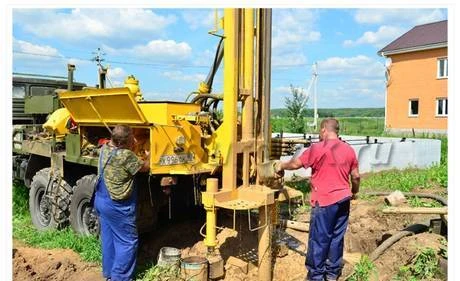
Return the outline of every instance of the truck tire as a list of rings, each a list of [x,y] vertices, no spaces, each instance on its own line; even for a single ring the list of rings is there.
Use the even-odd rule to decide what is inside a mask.
[[[52,204],[51,199],[44,196],[46,187],[47,187],[50,177],[50,168],[44,168],[36,173],[30,185],[29,196],[29,209],[33,225],[39,230],[55,229],[59,227],[59,223],[55,219],[52,212]]]
[[[100,228],[99,219],[95,212],[95,210],[91,200],[95,187],[97,179],[96,175],[93,174],[84,176],[77,181],[73,191],[73,194],[71,198],[70,209],[70,223],[73,230],[78,234],[86,236],[90,236],[93,235],[98,236],[100,232]]]

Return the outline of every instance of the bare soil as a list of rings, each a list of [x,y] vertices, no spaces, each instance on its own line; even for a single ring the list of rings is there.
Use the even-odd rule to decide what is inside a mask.
[[[50,250],[27,247],[25,244],[15,240],[13,243],[13,280],[18,281],[59,281],[63,280],[72,281],[101,281],[105,280],[102,276],[101,271],[99,266],[82,261],[79,255],[71,250],[67,249],[52,249]]]
[[[377,197],[372,201],[366,201],[362,200],[352,205],[349,226],[345,240],[344,258],[345,263],[341,280],[352,273],[354,264],[359,261],[361,254],[369,255],[378,245],[393,234],[416,222],[424,222],[437,217],[428,215],[386,215],[381,212],[383,205],[383,198]],[[70,250],[50,250],[29,248],[15,243],[13,251],[13,262],[14,280],[103,280],[98,266],[82,262],[79,256]],[[226,264],[226,273],[223,281],[243,280],[248,281],[257,280],[257,231],[249,231],[248,213],[237,213],[235,230],[233,230],[233,214],[225,211],[219,211],[218,223],[222,228],[218,231],[219,249],[225,263],[230,256],[236,257],[248,263],[248,273],[244,273],[240,268]],[[202,213],[198,217],[163,223],[158,230],[140,237],[138,265],[156,263],[158,254],[161,247],[175,247],[182,250],[182,257],[191,256],[205,256],[206,248],[202,241],[203,237],[198,233],[204,222]],[[275,246],[273,270],[273,280],[286,281],[302,280],[306,277],[305,260],[306,242],[308,238],[308,233],[289,229],[283,229],[278,228],[274,232],[273,242]],[[431,233],[424,233],[403,238],[385,251],[375,262],[378,273],[378,280],[385,281],[390,280],[397,274],[399,267],[407,264],[421,248],[430,247],[438,250],[441,245],[442,236]],[[251,227],[255,227],[256,221],[256,215],[251,222]],[[300,218],[309,219],[307,213]]]

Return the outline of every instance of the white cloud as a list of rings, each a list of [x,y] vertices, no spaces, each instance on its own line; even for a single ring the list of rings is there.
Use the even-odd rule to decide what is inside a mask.
[[[356,22],[363,24],[383,24],[390,23],[393,25],[407,24],[412,26],[432,22],[443,20],[447,18],[447,9],[358,9],[356,12],[354,17]]]
[[[318,108],[336,108],[351,107],[355,108],[360,107],[384,107],[384,97],[385,89],[384,85],[377,83],[373,85],[367,85],[365,80],[353,79],[344,84],[333,87],[323,87],[318,93]]]
[[[15,9],[13,15],[13,23],[21,27],[25,30],[41,38],[50,38],[57,39],[69,42],[74,42],[87,39],[100,42],[109,39],[125,39],[117,42],[129,43],[129,41],[123,42],[128,38],[132,40],[140,40],[146,35],[161,34],[167,26],[175,22],[177,17],[170,15],[165,16],[157,14],[151,10],[145,9],[73,9],[69,13],[65,11],[56,9]]]
[[[192,49],[187,43],[183,42],[177,42],[173,40],[153,40],[144,45],[138,45],[132,48],[129,52],[134,56],[148,58],[148,57],[167,58],[174,58],[177,60],[181,60],[186,58],[191,55]]]
[[[214,29],[215,21],[215,14],[214,10],[206,10],[192,9],[190,10],[186,10],[182,12],[182,16],[184,20],[188,25],[191,30],[195,30],[199,28],[205,28],[210,29],[208,30]]]
[[[206,77],[206,74],[197,73],[193,74],[186,74],[181,71],[167,71],[162,73],[163,76],[171,80],[184,81],[192,81],[199,82],[203,81]]]
[[[297,66],[307,64],[307,59],[303,51],[306,44],[313,42],[319,41],[321,37],[321,33],[315,28],[315,24],[318,18],[318,13],[309,9],[273,9],[273,21],[272,31],[273,35],[272,42],[272,66],[281,68],[282,67]]]
[[[314,11],[307,9],[275,9],[273,12],[273,35],[272,46],[275,51],[277,48],[284,49],[292,47],[293,44],[298,46],[310,42],[314,42],[320,40],[322,34],[317,30],[315,30],[315,23],[318,17]]]
[[[362,79],[357,78],[349,80],[346,84],[346,91],[365,98],[373,98],[379,100],[384,100],[385,84],[381,79]]]
[[[164,63],[165,62],[173,63],[186,60],[190,57],[192,53],[192,49],[188,43],[184,42],[177,42],[173,40],[153,40],[143,45],[139,44],[131,48],[113,48],[107,45],[103,45],[102,50],[108,54],[114,56],[123,56],[150,60]]]
[[[370,77],[374,77],[383,81],[384,77],[384,72],[385,68],[380,62],[376,60],[363,55],[359,55],[354,57],[331,57],[327,59],[322,61],[318,61],[318,72],[320,76],[319,81],[321,81],[321,74],[327,74],[325,75],[336,74],[345,75],[349,76]]]
[[[215,50],[212,51],[208,49],[205,50],[194,57],[193,64],[197,66],[205,66],[210,68],[214,60],[215,56]]]
[[[37,60],[56,60],[52,57],[63,57],[59,53],[57,49],[47,45],[39,45],[31,43],[26,41],[20,40],[13,38],[13,49],[17,52],[16,55],[23,58],[34,58]]]
[[[274,95],[287,95],[291,93],[291,89],[290,86],[281,86],[277,87],[272,90]]]
[[[60,53],[57,49],[53,47],[48,45],[44,45],[34,44],[30,42],[13,38],[13,57],[15,66],[19,65],[27,67],[38,68],[60,68],[65,69],[65,64],[73,64],[79,66],[91,64],[88,60],[84,60],[72,57],[66,57]]]
[[[278,67],[282,68],[283,67],[287,67],[303,65],[307,63],[307,59],[304,54],[300,52],[296,53],[292,53],[288,52],[290,53],[275,54],[273,55],[272,62],[272,66],[274,67]]]
[[[343,42],[343,47],[348,47],[366,44],[370,44],[378,48],[381,48],[412,28],[417,25],[443,20],[447,19],[447,9],[358,9],[355,13],[354,18],[357,23],[362,24],[384,24],[377,29],[377,31],[367,31],[359,38],[355,40],[348,39]]]
[[[126,77],[127,75],[124,69],[120,67],[117,67],[113,68],[109,68],[107,72],[107,76],[111,79],[118,79],[122,78],[122,79]]]
[[[384,46],[397,38],[403,34],[406,30],[399,27],[391,26],[387,26],[385,25],[380,27],[376,32],[366,31],[361,37],[356,40],[346,40],[342,43],[344,47],[350,47],[365,44],[369,44],[374,46],[380,48]]]

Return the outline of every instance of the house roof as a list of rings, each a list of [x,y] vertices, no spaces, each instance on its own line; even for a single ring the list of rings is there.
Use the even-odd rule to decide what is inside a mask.
[[[416,26],[386,46],[378,52],[379,55],[384,56],[393,54],[410,52],[422,50],[438,48],[443,47],[447,47],[447,20],[435,22]]]

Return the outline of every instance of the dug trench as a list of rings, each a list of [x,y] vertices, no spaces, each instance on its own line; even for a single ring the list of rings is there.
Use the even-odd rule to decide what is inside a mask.
[[[364,200],[359,200],[351,206],[349,226],[345,239],[343,275],[338,280],[343,280],[353,272],[353,267],[358,261],[361,255],[369,255],[388,237],[415,222],[426,221],[437,217],[433,215],[382,214],[384,204],[382,196]],[[13,268],[14,280],[95,280],[104,280],[101,275],[99,266],[82,262],[79,256],[70,250],[60,249],[49,250],[31,248],[16,240],[13,251]],[[180,249],[182,257],[191,256],[205,256],[206,250],[200,230],[204,222],[204,212],[196,207],[194,212],[183,212],[179,214],[173,214],[173,219],[169,221],[169,213],[161,213],[158,227],[154,231],[140,236],[138,256],[138,269],[156,263],[159,251],[163,247],[174,247]],[[220,228],[217,235],[221,254],[226,263],[231,255],[239,260],[239,267],[227,263],[225,275],[221,280],[257,280],[257,231],[250,231],[247,212],[236,213],[235,230],[233,230],[233,212],[218,210],[218,224]],[[306,243],[309,233],[290,229],[278,227],[274,230],[273,243],[274,247],[273,258],[273,280],[286,281],[304,280],[306,275],[305,260]],[[377,280],[393,280],[401,266],[407,265],[421,248],[429,247],[437,251],[442,247],[443,236],[429,232],[425,232],[403,238],[391,246],[375,262]],[[306,221],[309,217],[308,208],[304,208],[304,212],[296,215],[297,221]],[[257,214],[252,213],[251,228],[255,227]]]

